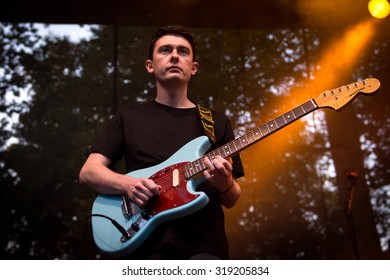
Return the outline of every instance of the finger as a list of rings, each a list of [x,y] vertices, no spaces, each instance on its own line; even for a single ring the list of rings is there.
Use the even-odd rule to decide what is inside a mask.
[[[213,163],[218,172],[223,173],[227,175],[232,172],[232,166],[229,162],[229,161],[222,158],[223,157],[217,156],[213,161]]]
[[[228,173],[232,173],[233,170],[232,163],[227,160],[224,160],[223,163],[224,167],[227,171]]]
[[[144,199],[145,196],[147,199],[153,196],[153,193],[146,185],[142,184],[138,186],[136,186],[135,190],[135,194],[142,199]]]
[[[212,162],[208,157],[204,157],[204,162],[206,166],[209,171],[213,171],[215,168],[215,167]]]
[[[155,195],[159,195],[162,187],[156,184],[153,180],[149,179],[145,179],[143,182],[144,187],[145,191],[145,194],[149,195],[149,198]]]
[[[211,171],[205,170],[204,173],[204,177],[207,178],[205,179],[209,181],[213,179],[213,177],[214,177],[212,173],[209,172]]]
[[[214,168],[214,166],[212,162],[208,157],[204,157],[204,160],[203,160],[206,165],[208,169],[213,168]]]
[[[146,205],[147,201],[148,203],[149,198],[150,197],[148,197],[142,193],[136,192],[138,193],[133,193],[133,195],[132,200],[137,204],[142,207],[142,206]]]

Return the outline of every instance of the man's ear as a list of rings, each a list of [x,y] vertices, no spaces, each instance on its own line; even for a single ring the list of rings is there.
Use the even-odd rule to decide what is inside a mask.
[[[192,75],[195,75],[197,72],[199,68],[199,63],[197,62],[193,62],[191,72]]]
[[[146,70],[147,68],[148,73],[152,74],[154,71],[153,63],[152,61],[148,59],[149,60],[146,60],[145,64]]]

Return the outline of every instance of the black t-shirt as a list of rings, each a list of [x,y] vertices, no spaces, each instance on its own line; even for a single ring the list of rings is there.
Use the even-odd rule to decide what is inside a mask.
[[[128,107],[120,111],[110,120],[102,134],[91,148],[88,153],[96,152],[107,156],[114,164],[124,157],[126,164],[126,172],[137,170],[159,164],[168,158],[184,145],[197,137],[204,135],[203,128],[196,108],[182,109],[165,106],[154,101],[148,103]],[[228,259],[228,242],[225,234],[223,210],[216,189],[206,182],[198,186],[197,190],[203,191],[209,196],[209,203],[199,211],[188,216],[166,222],[156,228],[147,240],[129,257],[134,258],[142,258],[143,254],[147,254],[155,252],[168,244],[185,254],[210,253],[224,259]],[[215,125],[215,134],[217,141],[210,149],[210,151],[234,139],[234,136],[229,119],[224,115],[214,110],[212,112]],[[243,176],[243,169],[240,158],[237,154],[233,159],[233,167],[236,178]]]

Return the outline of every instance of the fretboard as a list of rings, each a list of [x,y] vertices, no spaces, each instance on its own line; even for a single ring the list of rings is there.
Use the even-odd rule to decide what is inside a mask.
[[[218,155],[224,158],[230,157],[244,149],[259,141],[275,132],[318,108],[318,107],[313,98],[305,103],[267,123],[258,127],[243,135],[204,155],[206,157],[213,159]],[[188,179],[207,169],[203,161],[203,157],[185,165],[184,176]]]

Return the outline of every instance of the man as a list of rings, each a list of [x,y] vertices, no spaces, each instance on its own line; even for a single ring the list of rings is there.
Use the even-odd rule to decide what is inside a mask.
[[[111,119],[102,135],[88,152],[88,157],[80,172],[80,183],[102,194],[125,194],[134,202],[143,208],[151,198],[159,195],[161,188],[150,178],[136,178],[114,172],[109,168],[124,156],[127,172],[153,166],[162,162],[188,142],[199,136],[205,135],[195,104],[187,97],[188,86],[191,76],[195,75],[199,67],[196,57],[196,43],[191,33],[181,26],[170,26],[159,29],[150,42],[148,58],[145,64],[146,70],[156,78],[156,99],[152,102],[130,107],[120,111]],[[185,217],[168,221],[159,226],[139,248],[128,257],[136,259],[228,259],[228,244],[224,227],[224,214],[221,205],[231,208],[240,197],[241,189],[236,179],[244,174],[240,159],[237,155],[227,159],[217,156],[213,159],[203,158],[207,169],[204,173],[205,182],[198,186],[197,190],[203,191],[209,196],[209,203],[198,212]],[[215,127],[216,142],[210,149],[214,149],[235,138],[229,120],[221,113],[212,111]]]

